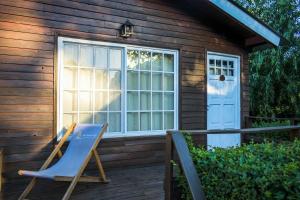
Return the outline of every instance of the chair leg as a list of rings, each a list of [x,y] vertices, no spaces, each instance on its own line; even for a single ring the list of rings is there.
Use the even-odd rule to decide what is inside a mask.
[[[33,188],[36,182],[36,178],[33,178],[29,184],[28,184],[26,188],[23,192],[18,199],[18,200],[22,200],[26,198],[26,197],[30,192]]]
[[[100,175],[101,179],[102,177],[103,182],[109,183],[107,182],[109,182],[107,178],[106,177],[103,167],[101,162],[100,157],[96,149],[93,149],[93,153],[95,157],[96,162]]]

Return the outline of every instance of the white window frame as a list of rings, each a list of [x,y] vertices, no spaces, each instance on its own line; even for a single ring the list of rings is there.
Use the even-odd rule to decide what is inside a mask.
[[[62,93],[63,91],[62,83],[63,81],[62,77],[63,71],[63,52],[64,42],[70,42],[82,44],[99,45],[110,47],[122,48],[123,50],[122,60],[121,77],[121,127],[121,133],[111,133],[103,134],[105,138],[125,137],[140,136],[166,135],[166,130],[162,130],[156,131],[157,130],[147,131],[127,131],[127,86],[127,49],[136,49],[146,51],[152,51],[164,53],[173,54],[174,56],[174,120],[174,130],[178,129],[178,96],[179,98],[178,91],[179,87],[178,80],[179,75],[178,64],[178,50],[155,48],[136,45],[125,44],[106,42],[96,41],[81,39],[66,37],[58,37],[57,54],[57,76],[56,81],[57,89],[56,93],[57,111],[57,128],[57,135],[62,127],[63,105]],[[58,139],[60,136],[58,134]],[[152,92],[152,88],[150,91]],[[161,111],[164,112],[164,110]]]

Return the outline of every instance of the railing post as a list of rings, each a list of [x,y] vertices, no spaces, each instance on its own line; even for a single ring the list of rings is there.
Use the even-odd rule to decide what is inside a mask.
[[[166,137],[166,161],[165,166],[166,164],[165,175],[165,181],[164,185],[165,189],[165,200],[170,200],[174,197],[172,197],[173,183],[173,166],[171,162],[173,159],[173,149],[172,134],[171,132],[167,132]]]

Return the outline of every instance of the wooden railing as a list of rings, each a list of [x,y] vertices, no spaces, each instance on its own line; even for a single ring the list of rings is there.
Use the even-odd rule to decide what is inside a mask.
[[[190,191],[194,200],[206,200],[202,187],[201,182],[193,162],[186,142],[184,137],[182,133],[183,131],[168,131],[166,138],[166,158],[165,181],[165,199],[168,200],[175,199],[174,192],[174,179],[175,181],[172,161],[174,160],[174,153],[177,152],[178,159],[176,160],[183,173],[186,178]],[[300,126],[294,126],[283,126],[277,127],[257,128],[238,129],[224,130],[184,130],[184,131],[193,135],[221,134],[232,134],[241,133],[241,145],[243,142],[243,135],[246,134],[268,133],[279,132],[283,131],[288,132],[291,139],[293,139],[296,137],[300,137]]]

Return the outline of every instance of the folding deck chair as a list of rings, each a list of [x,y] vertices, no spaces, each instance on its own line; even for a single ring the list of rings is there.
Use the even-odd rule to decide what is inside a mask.
[[[102,125],[88,124],[72,124],[60,141],[51,154],[42,166],[39,171],[33,171],[19,170],[17,174],[24,176],[29,176],[34,177],[19,198],[19,200],[25,199],[34,186],[36,182],[36,178],[42,178],[51,179],[55,181],[71,181],[70,185],[62,199],[65,200],[69,199],[70,196],[78,181],[79,182],[98,182],[107,183],[109,182],[105,175],[100,159],[96,149],[103,135],[107,128],[107,123]],[[89,176],[81,176],[92,156],[94,156],[96,161],[97,166],[99,170],[100,176],[95,177]],[[63,156],[60,149],[69,136],[70,136],[70,142]],[[56,155],[60,157],[59,161],[52,166],[48,168],[48,167]],[[69,135],[73,133],[71,136]]]

